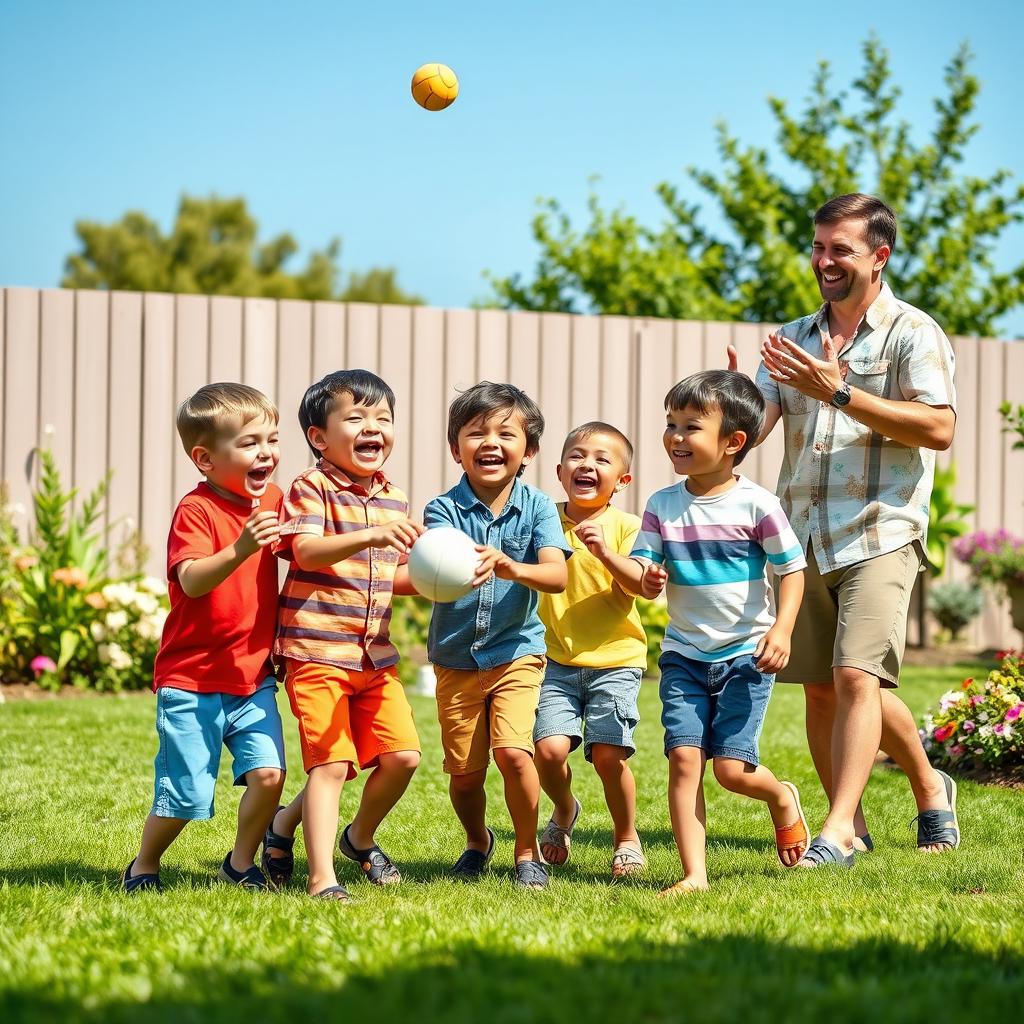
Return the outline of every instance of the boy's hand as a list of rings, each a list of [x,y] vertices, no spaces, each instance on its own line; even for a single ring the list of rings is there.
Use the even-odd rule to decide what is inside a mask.
[[[668,580],[668,575],[663,567],[653,563],[648,563],[645,568],[640,587],[642,596],[648,599],[656,598],[663,592]]]
[[[473,588],[479,587],[493,574],[500,578],[510,580],[516,579],[515,568],[518,564],[502,551],[486,545],[475,545],[476,550],[480,556],[480,558],[473,581]]]
[[[774,673],[785,668],[789,662],[791,646],[791,633],[775,625],[762,637],[754,653],[758,670],[767,673]]]
[[[373,541],[370,546],[381,548],[391,547],[406,555],[418,537],[427,531],[423,524],[404,518],[375,528]]]
[[[575,531],[580,540],[584,543],[590,553],[600,559],[607,553],[607,545],[603,529],[600,525],[589,522],[585,522],[576,526]]]
[[[280,533],[279,515],[275,511],[261,510],[257,506],[253,510],[242,531],[235,545],[238,554],[246,558],[277,540]]]

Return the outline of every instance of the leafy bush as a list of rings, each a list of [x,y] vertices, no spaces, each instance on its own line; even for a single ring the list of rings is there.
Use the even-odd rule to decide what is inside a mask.
[[[39,450],[40,481],[33,495],[34,526],[24,544],[20,542],[7,501],[0,515],[0,600],[4,613],[0,631],[0,676],[7,681],[37,679],[41,685],[55,690],[63,683],[106,690],[137,689],[151,685],[153,664],[167,610],[166,588],[160,579],[143,578],[138,561],[125,571],[113,572],[109,551],[104,545],[97,526],[108,484],[103,481],[72,511],[77,490],[64,491],[52,452]],[[138,546],[130,541],[124,548],[142,554]]]
[[[391,639],[401,655],[399,666],[399,674],[403,684],[408,686],[415,683],[419,666],[425,662],[428,630],[430,621],[432,604],[427,598],[409,596],[398,596],[393,599],[390,629]]]
[[[955,497],[956,469],[953,463],[945,469],[936,467],[930,500],[927,542],[927,552],[931,574],[935,577],[941,576],[945,567],[947,549],[950,543],[967,532],[970,526],[963,517],[974,511],[974,506],[956,502]]]
[[[1012,651],[1004,654],[1000,667],[991,671],[985,681],[979,684],[972,677],[965,680],[960,691],[949,691],[940,698],[938,709],[925,716],[920,734],[926,750],[933,763],[967,768],[980,766],[1003,769],[1024,766],[1024,735],[1021,730],[1024,713],[1024,675],[1020,656]]]
[[[1003,584],[1024,583],[1024,541],[1003,528],[991,532],[979,531],[962,538],[955,543],[954,550],[957,558],[968,565],[974,578],[978,581],[996,585]]]
[[[948,632],[951,639],[956,640],[961,632],[981,611],[983,600],[981,592],[978,588],[959,582],[950,581],[934,585],[930,590],[928,596],[928,609],[942,628]]]
[[[638,597],[637,604],[641,621],[645,631],[647,643],[647,665],[646,674],[652,674],[657,667],[657,663],[661,653],[662,642],[669,620],[667,604],[663,599],[651,601]]]

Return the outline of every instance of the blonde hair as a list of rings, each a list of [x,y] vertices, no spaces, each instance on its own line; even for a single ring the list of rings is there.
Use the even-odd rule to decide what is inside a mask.
[[[176,417],[176,426],[186,454],[190,457],[194,446],[209,446],[232,427],[238,427],[262,415],[276,424],[279,420],[279,412],[273,403],[257,389],[238,383],[215,383],[203,386],[179,405]]]

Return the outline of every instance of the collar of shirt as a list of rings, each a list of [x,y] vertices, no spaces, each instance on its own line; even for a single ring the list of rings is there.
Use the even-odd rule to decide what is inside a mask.
[[[522,510],[525,487],[519,478],[514,481],[513,486],[505,505],[497,516],[493,515],[490,508],[475,494],[469,482],[467,474],[463,473],[462,477],[455,489],[453,497],[456,505],[465,512],[469,512],[477,506],[488,516],[496,520],[514,510]]]
[[[854,337],[853,341],[862,334],[866,324],[869,331],[874,331],[897,316],[900,310],[892,290],[884,280],[879,294],[867,309]],[[811,328],[816,327],[819,331],[827,334],[829,330],[828,321],[829,303],[824,301],[811,318]]]
[[[390,487],[390,481],[382,471],[378,471],[373,475],[369,491],[362,485],[355,482],[344,470],[322,457],[317,461],[316,468],[332,481],[339,489],[352,491],[372,497],[376,494],[386,490]]]

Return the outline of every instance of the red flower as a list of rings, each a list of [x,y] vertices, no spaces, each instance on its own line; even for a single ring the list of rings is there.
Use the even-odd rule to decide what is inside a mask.
[[[973,678],[966,678],[962,684],[962,689],[965,690],[969,689],[974,682]]]
[[[949,723],[949,724],[939,727],[934,730],[933,737],[936,742],[942,743],[949,739],[956,731],[957,727],[956,723]]]

